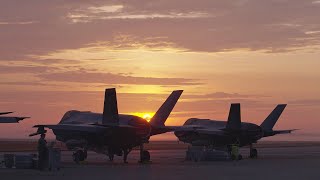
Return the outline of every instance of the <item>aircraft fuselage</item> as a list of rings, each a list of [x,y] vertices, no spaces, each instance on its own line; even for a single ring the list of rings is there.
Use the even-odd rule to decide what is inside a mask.
[[[256,142],[263,137],[263,133],[262,129],[258,125],[251,123],[246,123],[242,122],[240,131],[232,131],[225,129],[227,122],[223,121],[204,119],[199,119],[193,118],[187,120],[183,126],[188,127],[186,126],[195,125],[201,126],[208,130],[217,131],[213,134],[207,133],[201,133],[201,129],[192,131],[183,131],[183,129],[177,130],[176,129],[175,134],[180,141],[191,144],[197,146],[208,146],[221,147],[229,145],[235,143],[238,138],[240,142],[240,146],[245,146]]]
[[[148,138],[151,131],[150,125],[147,121],[140,117],[131,115],[127,115],[119,114],[119,125],[127,125],[136,127],[134,128],[125,128],[109,127],[101,133],[93,132],[88,132],[74,131],[66,129],[53,129],[53,132],[56,136],[56,140],[66,143],[67,147],[70,149],[81,147],[98,152],[108,154],[107,150],[110,146],[114,151],[119,151],[125,148],[130,149],[144,143],[148,142]],[[74,110],[72,111],[68,111],[63,117],[59,123],[59,125],[65,125],[76,124],[80,125],[101,124],[102,120],[102,114],[98,113],[76,111]]]

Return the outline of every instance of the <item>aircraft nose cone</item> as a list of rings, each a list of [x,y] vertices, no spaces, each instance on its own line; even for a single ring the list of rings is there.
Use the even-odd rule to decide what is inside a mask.
[[[184,135],[185,133],[182,131],[175,131],[174,134],[178,137],[180,137]]]

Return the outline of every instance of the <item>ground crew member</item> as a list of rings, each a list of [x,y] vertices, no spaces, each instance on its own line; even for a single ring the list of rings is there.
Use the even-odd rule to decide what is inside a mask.
[[[114,152],[112,148],[110,147],[109,146],[108,151],[109,160],[112,162],[114,158]]]
[[[239,160],[239,148],[240,144],[238,139],[236,142],[237,143],[232,144],[231,147],[231,154],[232,160]]]
[[[46,169],[47,165],[48,158],[48,154],[47,141],[45,139],[46,134],[45,136],[45,134],[41,134],[40,139],[38,141],[38,158],[39,156],[38,166],[39,170],[43,171],[44,170]]]
[[[238,160],[239,152],[239,148],[237,144],[232,144],[231,147],[231,152],[232,160]]]

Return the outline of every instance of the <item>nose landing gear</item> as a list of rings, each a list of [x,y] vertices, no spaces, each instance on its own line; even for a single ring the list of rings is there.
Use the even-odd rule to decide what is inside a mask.
[[[139,163],[145,163],[150,162],[150,158],[151,158],[150,154],[148,150],[144,150],[144,147],[142,143],[140,146],[140,159]]]
[[[251,159],[255,159],[258,158],[258,153],[257,149],[253,148],[252,143],[250,146],[250,157]]]
[[[87,157],[87,151],[85,150],[78,150],[74,152],[72,156],[73,156],[74,163],[75,161],[78,165],[81,161],[84,161]]]

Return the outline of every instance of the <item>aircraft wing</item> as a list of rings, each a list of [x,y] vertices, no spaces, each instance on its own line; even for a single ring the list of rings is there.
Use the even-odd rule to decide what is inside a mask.
[[[204,126],[196,125],[188,125],[184,126],[171,126],[155,127],[158,129],[165,129],[169,131],[167,132],[172,131],[193,131],[197,129],[201,129],[205,128]]]
[[[118,124],[120,125],[114,124],[99,124],[96,123],[92,124],[88,124],[90,125],[102,127],[113,128],[138,128],[133,126],[127,125],[122,125]]]
[[[18,122],[27,118],[30,118],[28,117],[0,117],[0,123],[18,123]]]
[[[299,130],[297,129],[291,129],[289,130],[276,130],[268,131],[264,131],[264,135],[263,133],[264,137],[266,137],[271,136],[279,134],[288,134],[292,132],[292,131]]]
[[[288,134],[292,132],[293,131],[299,130],[297,129],[291,129],[289,130],[274,130],[273,132],[276,134]]]
[[[12,112],[0,112],[0,115],[4,115],[14,113]]]
[[[169,128],[174,128],[176,130],[192,130],[201,129],[205,129],[205,127],[200,125],[188,125],[184,126],[165,126]]]
[[[205,128],[204,126],[194,125],[189,125],[185,126],[153,126],[151,130],[151,135],[161,134],[162,133],[176,131],[195,131],[196,129]]]
[[[213,135],[222,136],[226,134],[226,132],[218,129],[199,129],[195,131],[198,132],[200,134],[209,135]]]
[[[166,128],[172,128],[176,131],[190,131],[206,134],[215,134],[224,133],[224,130],[213,128],[208,128],[204,126],[198,125],[189,125],[185,126],[166,126]]]
[[[126,125],[118,125],[110,124],[112,125],[104,124],[59,124],[55,125],[36,125],[33,127],[38,128],[37,132],[31,134],[28,136],[33,136],[41,134],[46,132],[45,128],[51,129],[54,130],[58,130],[73,131],[87,133],[95,133],[97,134],[106,132],[107,129],[114,128],[137,128],[132,126]]]
[[[195,126],[187,127],[190,125],[186,126],[177,127],[176,131],[190,132],[194,132],[204,135],[215,135],[219,136],[226,135],[227,132],[222,129],[211,128],[207,128],[203,126]]]
[[[36,125],[33,127],[38,128],[48,128],[54,130],[59,130],[76,131],[92,133],[102,133],[106,131],[104,130],[109,129],[106,127],[93,125],[83,124],[59,124],[57,125]]]

